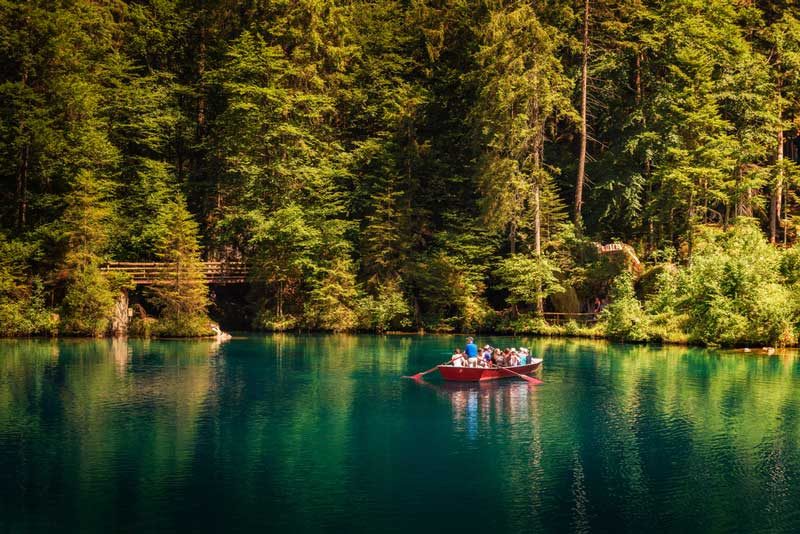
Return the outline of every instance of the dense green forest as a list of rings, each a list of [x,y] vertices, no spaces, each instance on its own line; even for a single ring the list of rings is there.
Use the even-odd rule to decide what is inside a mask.
[[[52,334],[101,335],[108,332],[117,294],[129,290],[136,309],[132,333],[188,336],[208,331],[208,314],[225,326],[271,330],[408,330],[573,333],[628,339],[732,344],[796,342],[800,326],[800,248],[793,248],[800,226],[798,135],[800,128],[800,23],[796,1],[714,0],[404,0],[52,0],[46,1],[0,0],[0,332],[6,335]],[[134,287],[127,277],[101,269],[107,261],[166,261],[171,267],[161,284]],[[250,271],[247,285],[206,288],[200,260],[246,261]],[[548,324],[546,312],[587,312],[597,300],[607,304],[598,323]],[[629,254],[601,254],[597,244],[624,243]]]

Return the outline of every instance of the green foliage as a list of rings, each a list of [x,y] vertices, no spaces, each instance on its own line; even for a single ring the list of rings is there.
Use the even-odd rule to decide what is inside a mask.
[[[150,321],[146,321],[137,326],[135,331],[143,337],[148,337],[152,335],[160,337],[195,337],[210,336],[214,334],[211,328],[211,323],[208,318],[202,315],[170,315],[164,314],[157,319]]]
[[[47,334],[54,331],[57,325],[53,313],[45,307],[44,291],[41,280],[30,276],[26,264],[33,252],[33,247],[18,241],[9,241],[0,233],[0,335],[11,336],[24,336],[38,334]]]
[[[410,309],[397,281],[390,281],[382,285],[376,296],[369,295],[361,300],[359,314],[361,327],[381,333],[394,329],[407,328],[411,324],[409,319]]]
[[[471,331],[481,329],[486,318],[488,306],[482,296],[484,287],[482,276],[469,268],[470,259],[468,255],[450,254],[441,250],[430,256],[421,258],[411,277],[423,313],[423,324],[434,330],[441,331]]]
[[[779,269],[781,254],[766,242],[761,232],[751,224],[742,224],[725,233],[709,232],[704,235],[691,265],[680,274],[677,310],[684,310],[689,315],[688,332],[695,340],[705,343],[717,343],[727,345],[750,343],[769,344],[793,342],[792,327],[797,311],[789,289],[780,283]]]
[[[530,314],[520,314],[517,318],[509,323],[507,327],[500,329],[516,335],[523,334],[528,334],[546,336],[560,336],[583,337],[591,338],[604,336],[605,333],[601,327],[596,324],[581,324],[573,320],[570,320],[563,324],[552,324],[538,316]]]
[[[602,311],[602,319],[605,325],[605,333],[609,338],[627,341],[645,341],[649,338],[646,329],[646,320],[640,303],[635,294],[632,277],[628,272],[624,272],[615,279],[611,288],[610,297],[611,303]]]
[[[109,185],[107,181],[98,178],[91,171],[80,171],[74,180],[71,193],[67,198],[66,208],[59,223],[61,231],[61,245],[64,251],[60,274],[64,281],[64,294],[61,303],[61,318],[60,331],[68,334],[99,336],[106,333],[114,300],[114,294],[109,280],[100,269],[103,253],[108,244],[108,225],[112,212],[108,199]]]
[[[163,204],[159,214],[158,226],[164,230],[156,243],[155,253],[158,259],[165,263],[166,267],[159,275],[157,282],[148,288],[151,302],[161,311],[161,317],[154,332],[163,335],[197,336],[210,334],[210,321],[206,314],[208,305],[207,288],[205,284],[203,265],[200,258],[200,247],[198,241],[198,225],[186,208],[183,198],[179,197]]]
[[[795,246],[785,250],[780,256],[779,271],[784,282],[790,286],[796,286],[800,281],[800,247]]]
[[[508,290],[509,294],[507,301],[512,304],[532,304],[550,295],[564,290],[557,280],[558,269],[551,261],[544,257],[530,257],[519,254],[514,254],[500,261],[494,273],[498,278],[500,282],[496,287]]]
[[[209,301],[202,279],[200,259],[245,260],[251,268],[246,301],[235,303],[255,328],[345,331],[405,329],[526,331],[544,334],[595,335],[601,328],[618,338],[734,344],[793,342],[797,335],[800,262],[793,247],[779,253],[765,244],[760,229],[788,245],[797,240],[800,177],[793,150],[800,121],[800,24],[787,3],[593,0],[589,24],[588,149],[582,226],[565,224],[575,180],[579,124],[582,16],[570,2],[445,2],[384,0],[257,2],[233,11],[227,2],[39,2],[0,2],[0,254],[0,332],[19,336],[54,331],[74,334],[99,335],[105,331],[114,291],[129,284],[100,270],[105,260],[166,261],[170,266],[160,283],[145,292],[160,318],[137,317],[135,329],[160,335],[207,334]],[[565,287],[573,309],[608,293],[610,281],[633,268],[621,254],[600,254],[596,243],[625,243],[651,263],[637,284],[645,298],[639,306],[625,274],[617,280],[604,326],[550,325],[527,314],[555,307],[554,293]]]
[[[358,313],[355,307],[358,302],[358,290],[354,273],[350,262],[343,260],[327,269],[317,285],[311,292],[305,315],[305,319],[311,328],[333,331],[338,332],[355,330],[358,325]]]
[[[111,289],[108,280],[96,264],[88,264],[71,272],[61,304],[61,320],[59,331],[66,334],[79,335],[102,336],[107,332],[109,326],[111,311],[114,301],[114,294]]]
[[[530,4],[523,2],[511,2],[491,10],[482,34],[482,46],[477,55],[481,68],[477,74],[481,88],[474,115],[480,141],[486,148],[480,171],[485,221],[489,227],[508,231],[511,253],[515,252],[518,229],[529,229],[534,236],[530,246],[535,246],[537,229],[541,226],[543,213],[551,213],[553,218],[564,217],[559,196],[553,193],[552,177],[543,159],[544,146],[553,121],[576,118],[568,96],[572,82],[565,74],[557,53],[565,38],[559,29],[546,23]]]

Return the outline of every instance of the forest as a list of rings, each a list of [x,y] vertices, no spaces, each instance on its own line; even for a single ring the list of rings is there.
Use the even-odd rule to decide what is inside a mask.
[[[107,335],[120,291],[131,295],[131,335],[190,336],[207,334],[211,318],[228,328],[276,331],[411,331],[561,334],[716,345],[793,345],[800,334],[800,172],[800,21],[795,0],[47,0],[0,0],[0,335]],[[203,260],[245,262],[248,283],[217,287],[204,283]],[[155,285],[135,285],[128,275],[103,269],[109,261],[162,262],[169,266]],[[551,322],[547,314],[591,312],[594,301],[604,303],[597,321]],[[615,243],[629,254],[602,254],[599,245]]]

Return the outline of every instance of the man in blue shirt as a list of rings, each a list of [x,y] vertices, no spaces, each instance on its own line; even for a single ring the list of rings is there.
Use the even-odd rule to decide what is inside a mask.
[[[465,351],[468,361],[469,367],[476,367],[477,365],[478,347],[474,342],[472,337],[468,337],[466,346]]]

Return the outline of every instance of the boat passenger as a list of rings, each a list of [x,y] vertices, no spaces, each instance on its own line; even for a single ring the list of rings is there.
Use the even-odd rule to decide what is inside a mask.
[[[510,366],[514,367],[519,365],[520,359],[517,352],[516,348],[512,348],[510,352],[510,355],[507,361],[509,366]]]
[[[483,353],[483,359],[482,357],[483,365],[484,367],[488,367],[492,361],[492,352],[491,348],[487,344],[486,348]]]
[[[506,349],[502,352],[499,352],[494,362],[496,366],[501,367],[505,367],[507,364],[508,349]]]
[[[495,348],[493,352],[492,353],[491,359],[491,363],[493,366],[497,366],[499,358],[503,355],[499,348]]]
[[[461,349],[456,348],[453,355],[451,358],[451,364],[456,367],[465,367],[465,360],[464,355],[461,350]]]
[[[519,365],[525,365],[527,364],[528,354],[528,349],[526,348],[521,348],[519,354]]]
[[[467,337],[467,343],[465,349],[465,354],[468,361],[470,367],[474,367],[477,366],[478,348],[474,341],[472,337]]]

